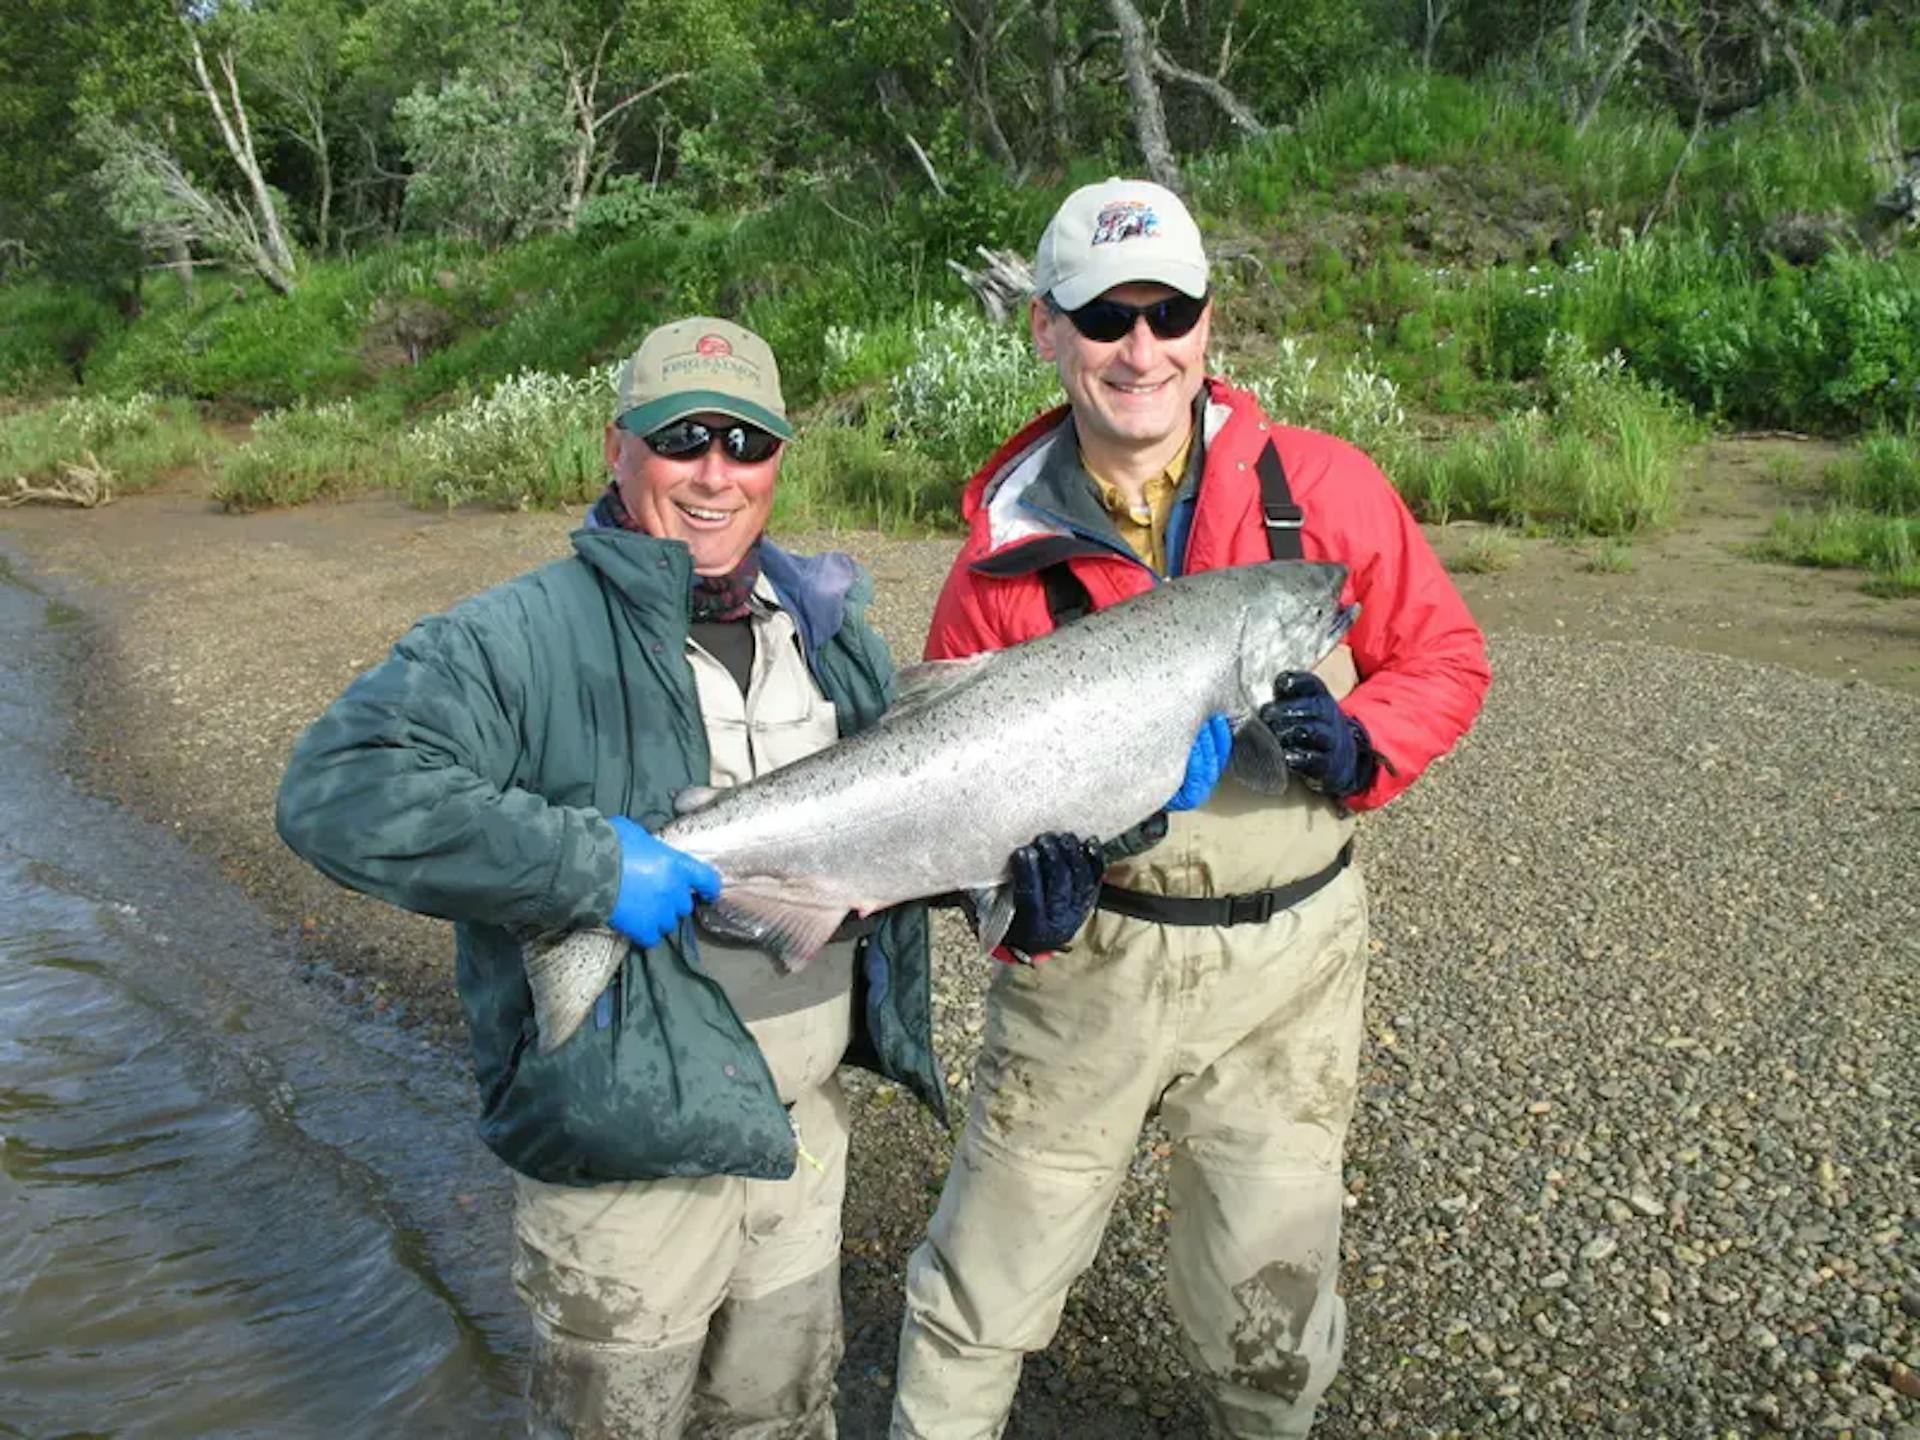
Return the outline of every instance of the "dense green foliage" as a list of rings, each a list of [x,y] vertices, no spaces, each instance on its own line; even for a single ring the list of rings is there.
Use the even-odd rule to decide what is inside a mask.
[[[1107,3],[934,0],[566,0],[267,0],[186,11],[25,0],[0,18],[0,134],[19,161],[0,176],[0,393],[20,400],[160,398],[167,440],[111,439],[131,473],[212,463],[220,500],[236,510],[391,485],[423,504],[574,504],[599,486],[605,373],[652,323],[686,312],[731,315],[771,341],[807,431],[787,458],[784,521],[951,525],[958,484],[1014,426],[1058,396],[1018,327],[989,327],[953,270],[987,245],[1030,253],[1049,212],[1072,185],[1146,165]],[[1920,32],[1910,2],[1673,0],[1576,6],[1192,0],[1157,22],[1160,73],[1214,76],[1242,109],[1237,120],[1198,87],[1164,79],[1160,100],[1184,184],[1218,257],[1216,361],[1286,418],[1335,430],[1377,455],[1420,514],[1628,535],[1671,514],[1678,456],[1705,422],[1905,436],[1920,419],[1920,252],[1881,206],[1920,127],[1896,102],[1920,77]],[[43,405],[0,420],[0,474],[39,474],[88,447],[70,411]],[[291,294],[267,288],[242,243],[273,216],[295,250]],[[245,103],[261,185],[222,135],[193,63],[196,47],[225,109]],[[199,413],[258,416],[250,442],[224,454],[192,420]],[[239,216],[239,240],[194,226],[194,194]],[[1628,35],[1642,39],[1610,81],[1604,58]],[[138,136],[141,157],[99,151]]]

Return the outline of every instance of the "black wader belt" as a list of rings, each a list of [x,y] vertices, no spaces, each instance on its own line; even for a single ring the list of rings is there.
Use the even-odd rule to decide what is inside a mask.
[[[1267,441],[1255,466],[1261,487],[1261,504],[1271,560],[1303,560],[1304,556],[1302,537],[1304,513],[1293,500],[1284,469],[1272,440]],[[1038,570],[1055,630],[1091,612],[1093,603],[1084,585],[1072,571],[1066,560],[1058,560]]]
[[[1197,927],[1218,927],[1266,923],[1274,915],[1298,905],[1332,882],[1350,864],[1353,846],[1350,840],[1326,868],[1312,875],[1269,889],[1226,897],[1196,898],[1162,896],[1127,890],[1102,883],[1097,908],[1160,924]]]

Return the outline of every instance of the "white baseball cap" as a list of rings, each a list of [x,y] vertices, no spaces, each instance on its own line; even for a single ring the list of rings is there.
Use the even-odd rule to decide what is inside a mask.
[[[1149,181],[1112,178],[1077,190],[1064,201],[1042,234],[1036,261],[1036,290],[1066,310],[1078,309],[1114,286],[1138,282],[1162,283],[1197,299],[1208,290],[1208,266],[1199,230],[1183,203],[1171,190]]]

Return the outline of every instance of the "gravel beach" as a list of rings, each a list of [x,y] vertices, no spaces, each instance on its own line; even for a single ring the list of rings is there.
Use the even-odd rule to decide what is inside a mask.
[[[1642,617],[1639,597],[1562,623],[1490,620],[1496,684],[1483,719],[1462,748],[1360,831],[1375,932],[1361,1106],[1347,1158],[1349,1353],[1316,1436],[1828,1436],[1920,1440],[1920,680],[1920,602],[1856,602],[1898,659],[1882,685],[1771,664],[1647,638],[1676,631]],[[13,514],[0,534],[15,582],[40,586],[76,638],[74,769],[95,789],[178,826],[284,924],[291,963],[385,1016],[456,1044],[445,928],[342,894],[285,853],[271,833],[271,796],[293,735],[415,617],[565,551],[564,516],[423,516],[383,499],[239,521],[210,514],[197,494],[136,496],[95,515]],[[1167,1147],[1149,1125],[1095,1267],[1075,1289],[1058,1340],[1029,1364],[1011,1436],[1200,1436],[1203,1432],[1162,1292]],[[856,1141],[847,1218],[843,1435],[883,1434],[902,1268],[936,1198],[952,1138],[890,1088],[855,1076]],[[904,656],[915,652],[953,541],[905,541],[839,536],[879,577],[878,621]],[[938,1028],[961,1108],[982,1024],[987,967],[942,919]],[[1558,603],[1545,579],[1511,614]]]

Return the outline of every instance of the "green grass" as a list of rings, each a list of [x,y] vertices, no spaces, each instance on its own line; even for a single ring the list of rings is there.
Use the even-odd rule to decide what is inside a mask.
[[[1037,360],[1025,329],[1012,324],[996,326],[968,307],[939,305],[908,339],[913,360],[890,379],[880,408],[884,423],[892,434],[952,471],[967,475],[1027,421],[1061,400],[1055,369]]]
[[[1592,251],[1568,266],[1486,272],[1477,282],[1475,300],[1483,315],[1481,368],[1495,377],[1524,378],[1540,373],[1547,337],[1557,330],[1577,335],[1596,351],[1620,350],[1635,374],[1664,386],[1705,413],[1750,425],[1840,431],[1876,424],[1905,425],[1920,416],[1920,255],[1907,250],[1883,261],[1837,253],[1804,270],[1752,259],[1694,230]]]
[[[1218,338],[1236,370],[1291,420],[1334,430],[1379,455],[1422,512],[1626,535],[1670,514],[1682,407],[1737,424],[1847,433],[1920,424],[1920,253],[1912,245],[1883,260],[1841,253],[1799,270],[1767,257],[1756,237],[1776,214],[1858,210],[1885,77],[1862,75],[1846,94],[1786,98],[1714,130],[1692,154],[1673,216],[1645,239],[1620,239],[1659,196],[1686,137],[1627,93],[1578,136],[1550,91],[1508,81],[1382,71],[1328,86],[1282,130],[1193,161],[1191,194],[1209,235],[1239,245],[1287,228],[1312,239],[1295,274],[1222,265]],[[503,413],[475,419],[519,375],[583,385],[667,317],[717,312],[759,329],[779,355],[788,402],[853,479],[807,478],[804,503],[861,523],[921,524],[1019,423],[1058,395],[1017,326],[992,332],[946,265],[985,243],[1030,249],[1060,196],[1116,164],[1096,156],[1046,183],[1016,188],[983,163],[947,175],[949,193],[813,180],[747,213],[700,214],[673,197],[607,209],[605,222],[499,249],[421,238],[310,265],[290,300],[208,273],[189,295],[165,272],[148,279],[134,324],[97,296],[33,283],[0,286],[0,392],[40,396],[67,386],[80,363],[86,396],[177,396],[213,412],[270,409],[288,417],[223,467],[218,494],[233,508],[290,503],[407,477],[419,504],[554,505],[589,496],[602,482],[596,405],[519,424]],[[1564,205],[1568,260],[1462,273],[1411,247],[1403,232],[1417,171],[1439,167],[1496,220],[1513,200]],[[1617,382],[1581,400],[1564,393],[1549,350],[1556,333],[1624,361]],[[1491,421],[1431,453],[1406,443],[1406,410]],[[130,472],[151,472],[190,452],[181,409],[173,433],[127,449]],[[1349,200],[1354,176],[1409,166],[1408,184]],[[1297,338],[1323,363],[1318,372],[1281,352]],[[807,477],[818,467],[797,445],[792,464]]]
[[[1769,535],[1755,550],[1760,556],[1813,567],[1857,569],[1868,572],[1863,588],[1878,595],[1920,595],[1920,432],[1882,432],[1865,437],[1851,454],[1829,467],[1822,479],[1828,502],[1819,508],[1787,511],[1775,517]]]
[[[857,426],[829,422],[804,430],[786,452],[776,492],[772,524],[779,530],[835,530],[862,527],[907,534],[955,529],[959,523],[958,493],[965,475],[912,448],[890,444],[877,424],[870,422]]]
[[[1388,472],[1417,516],[1439,523],[1468,518],[1605,536],[1623,536],[1665,525],[1672,517],[1681,462],[1702,431],[1689,412],[1662,391],[1631,376],[1618,354],[1593,361],[1576,338],[1558,332],[1547,346],[1545,405],[1510,413],[1485,430],[1463,434],[1435,447],[1392,442],[1385,448]]]
[[[1630,574],[1635,567],[1630,542],[1617,537],[1603,540],[1586,557],[1583,568],[1590,573],[1601,574]]]
[[[0,391],[31,397],[72,387],[89,353],[106,337],[120,331],[125,323],[104,297],[90,291],[32,280],[0,287]]]
[[[1769,536],[1755,549],[1758,556],[1811,567],[1854,569],[1868,572],[1862,587],[1869,593],[1893,596],[1920,595],[1920,517],[1890,516],[1837,506],[1817,511],[1789,512],[1775,517]]]
[[[590,501],[606,484],[603,436],[611,398],[611,371],[599,370],[580,378],[529,370],[506,379],[481,396],[413,427],[400,440],[398,463],[413,503],[425,507],[479,503],[503,509],[551,508]]]
[[[1469,536],[1449,564],[1449,568],[1459,573],[1484,574],[1501,573],[1511,568],[1519,559],[1518,541],[1512,533],[1502,528],[1479,530]]]
[[[356,265],[314,265],[292,297],[282,299],[253,281],[205,279],[187,296],[169,275],[149,284],[147,308],[139,323],[104,341],[88,362],[86,380],[89,391],[117,394],[138,391],[185,396],[232,410],[248,410],[345,395],[366,385],[368,377],[359,355],[361,315],[369,298]]]
[[[1197,160],[1191,167],[1194,188],[1208,209],[1247,218],[1280,216],[1305,199],[1329,193],[1359,175],[1391,165],[1420,169],[1443,166],[1470,173],[1488,189],[1551,186],[1566,195],[1570,219],[1598,211],[1604,225],[1638,224],[1661,197],[1686,147],[1686,127],[1666,113],[1638,108],[1629,93],[1619,91],[1584,133],[1577,133],[1558,94],[1543,85],[1491,76],[1478,81],[1408,69],[1385,69],[1348,77],[1320,91],[1284,128]],[[1839,91],[1786,94],[1710,130],[1687,158],[1674,217],[1685,226],[1707,225],[1720,236],[1740,231],[1754,234],[1781,213],[1860,213],[1872,198],[1874,179],[1868,157],[1878,148],[1888,100],[1909,88],[1902,61],[1885,58]],[[1405,203],[1388,195],[1375,199],[1374,209],[1392,215]]]
[[[398,483],[394,437],[348,400],[320,406],[299,405],[258,418],[249,441],[224,459],[213,490],[213,498],[231,513],[301,504],[319,498],[332,498]]]
[[[115,491],[126,493],[146,488],[173,472],[212,461],[222,450],[222,442],[206,428],[188,403],[139,393],[122,399],[71,397],[0,416],[0,482],[9,485],[16,477],[39,487],[58,480],[65,465],[87,464],[89,455],[111,473]]]
[[[1854,453],[1829,467],[1824,481],[1839,504],[1892,516],[1920,517],[1920,429],[1903,432],[1881,431],[1862,438]]]
[[[1280,304],[1227,277],[1229,308],[1247,294],[1274,333],[1310,334],[1324,354],[1363,357],[1426,411],[1458,415],[1498,407],[1501,385],[1537,379],[1548,333],[1580,335],[1596,353],[1620,349],[1632,369],[1708,414],[1741,424],[1846,433],[1864,426],[1909,424],[1920,411],[1920,255],[1910,246],[1883,260],[1838,251],[1810,268],[1788,267],[1765,248],[1774,222],[1790,216],[1862,218],[1870,209],[1889,98],[1911,89],[1911,59],[1876,59],[1837,89],[1785,96],[1710,130],[1688,157],[1674,207],[1647,237],[1635,239],[1687,144],[1683,127],[1623,95],[1576,135],[1556,94],[1539,85],[1390,71],[1352,77],[1323,91],[1286,128],[1196,161],[1192,179],[1206,225],[1259,252],[1275,231],[1335,236],[1312,245],[1297,272],[1278,276]],[[1405,242],[1398,218],[1410,197],[1396,188],[1342,201],[1355,178],[1402,166],[1407,182],[1495,228],[1508,210],[1560,217],[1556,253],[1573,252],[1564,265],[1545,258],[1461,275]]]

